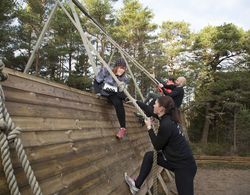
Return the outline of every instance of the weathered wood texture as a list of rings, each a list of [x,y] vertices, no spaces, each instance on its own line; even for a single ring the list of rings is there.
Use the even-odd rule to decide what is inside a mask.
[[[135,175],[138,171],[144,152],[151,147],[146,129],[141,127],[133,113],[135,111],[132,105],[125,105],[128,135],[124,140],[116,140],[115,135],[119,126],[113,106],[107,102],[106,98],[99,98],[93,94],[84,92],[18,72],[7,69],[10,78],[2,84],[6,100],[6,106],[15,124],[23,130],[20,137],[24,146],[32,167],[41,187],[43,194],[117,194],[128,194],[128,188],[124,182],[123,175],[126,170],[130,174]],[[15,152],[12,150],[12,159],[14,167],[21,193],[26,195],[31,194],[30,188],[21,166],[17,159]],[[6,183],[2,165],[0,165],[0,194],[9,194],[9,190]]]

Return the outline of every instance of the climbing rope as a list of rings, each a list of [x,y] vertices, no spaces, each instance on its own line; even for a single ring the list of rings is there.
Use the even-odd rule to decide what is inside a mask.
[[[42,193],[33,171],[31,168],[30,164],[20,139],[18,136],[22,130],[18,127],[16,127],[9,114],[5,106],[5,99],[3,90],[0,84],[0,138],[1,156],[5,174],[10,191],[12,195],[20,195],[16,179],[11,161],[9,148],[9,144],[13,143],[19,160],[23,168],[27,178],[32,190],[33,194],[38,195],[42,195]],[[7,75],[3,71],[4,65],[0,60],[0,81],[3,81],[7,79]]]
[[[154,150],[153,155],[153,164],[152,169],[153,185],[153,195],[158,195],[158,187],[157,176],[158,172],[157,159],[157,152],[158,151]]]

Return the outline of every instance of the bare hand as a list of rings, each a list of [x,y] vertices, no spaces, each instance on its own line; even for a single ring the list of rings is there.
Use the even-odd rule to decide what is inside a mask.
[[[147,129],[151,129],[152,123],[151,119],[149,118],[145,119],[144,121],[147,127]]]
[[[158,85],[159,88],[162,88],[163,86],[162,82],[161,84],[160,82]]]

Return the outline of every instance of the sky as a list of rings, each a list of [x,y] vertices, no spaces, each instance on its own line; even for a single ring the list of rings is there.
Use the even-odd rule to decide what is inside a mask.
[[[161,25],[163,21],[171,20],[174,21],[183,21],[189,23],[191,26],[191,30],[198,31],[204,27],[208,25],[218,26],[224,23],[232,23],[246,30],[250,30],[250,0],[138,0],[142,3],[143,7],[148,7],[154,13],[154,17],[153,22]],[[118,1],[117,6],[120,6],[122,4],[122,0]]]

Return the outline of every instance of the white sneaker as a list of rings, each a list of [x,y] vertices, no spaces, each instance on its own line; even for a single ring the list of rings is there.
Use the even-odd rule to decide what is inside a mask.
[[[125,176],[125,180],[128,185],[130,189],[130,192],[133,194],[131,195],[135,195],[139,190],[135,185],[135,181],[130,177],[128,176],[126,172],[125,171],[124,178]]]

